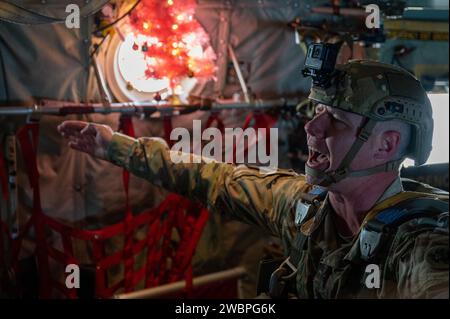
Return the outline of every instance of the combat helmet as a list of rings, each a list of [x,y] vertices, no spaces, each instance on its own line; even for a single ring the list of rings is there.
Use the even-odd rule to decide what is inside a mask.
[[[369,60],[352,60],[343,65],[337,65],[324,80],[314,81],[309,97],[312,101],[361,115],[366,119],[360,129],[358,137],[344,158],[336,171],[327,173],[305,166],[307,174],[325,179],[323,185],[331,184],[349,176],[364,176],[385,171],[397,170],[405,158],[403,158],[375,167],[363,170],[353,171],[349,170],[350,163],[361,147],[371,134],[373,129],[378,121],[400,120],[411,126],[411,138],[404,157],[412,158],[416,165],[424,164],[430,155],[432,144],[433,129],[432,108],[426,92],[420,83],[412,74],[397,66]]]

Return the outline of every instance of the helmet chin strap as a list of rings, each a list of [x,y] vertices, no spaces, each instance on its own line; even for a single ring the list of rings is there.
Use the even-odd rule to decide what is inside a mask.
[[[317,185],[325,187],[338,182],[347,177],[358,177],[371,175],[382,172],[397,171],[404,159],[402,159],[391,161],[371,168],[354,171],[350,171],[349,167],[354,158],[362,146],[369,138],[377,122],[367,117],[365,122],[361,127],[357,138],[344,158],[339,166],[335,171],[326,173],[317,169],[312,168],[305,164],[305,170],[306,174],[318,179],[322,179],[322,181]]]

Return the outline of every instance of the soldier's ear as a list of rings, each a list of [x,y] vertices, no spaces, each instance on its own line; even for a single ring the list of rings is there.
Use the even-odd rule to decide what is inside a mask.
[[[401,135],[398,131],[391,130],[385,131],[380,134],[377,139],[374,157],[378,160],[391,160],[397,153],[400,146],[400,141]]]

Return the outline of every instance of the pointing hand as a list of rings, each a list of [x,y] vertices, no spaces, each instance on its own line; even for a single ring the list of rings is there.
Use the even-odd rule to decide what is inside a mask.
[[[79,121],[65,121],[59,125],[57,129],[61,135],[69,140],[69,146],[74,149],[84,152],[101,159],[106,159],[106,153],[109,145],[112,139],[113,131],[109,126],[87,122]]]

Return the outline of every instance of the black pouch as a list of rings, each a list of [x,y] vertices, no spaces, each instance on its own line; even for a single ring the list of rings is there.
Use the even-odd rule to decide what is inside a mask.
[[[269,293],[269,287],[271,276],[274,271],[279,268],[282,263],[283,263],[284,259],[280,258],[281,259],[276,259],[270,258],[272,259],[262,259],[259,264],[258,274],[257,289],[257,295],[260,295],[262,293]]]

